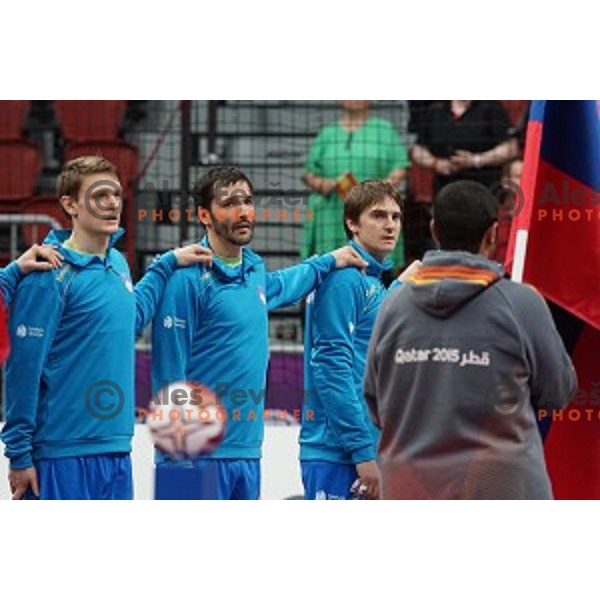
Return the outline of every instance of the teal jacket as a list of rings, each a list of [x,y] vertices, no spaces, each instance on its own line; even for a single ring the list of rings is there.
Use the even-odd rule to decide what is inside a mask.
[[[383,271],[390,268],[390,262],[379,263],[358,244],[349,242],[369,264],[365,274],[353,268],[332,272],[307,303],[306,316],[304,365],[305,385],[305,402],[300,440],[300,460],[320,460],[346,464],[355,464],[375,459],[378,431],[369,418],[363,394],[363,380],[369,341],[379,307],[387,291],[380,279]]]
[[[264,430],[263,414],[266,391],[266,376],[268,360],[268,311],[297,303],[317,287],[335,266],[334,257],[330,254],[307,260],[296,266],[273,272],[267,272],[263,259],[249,248],[242,250],[242,263],[233,269],[215,257],[211,269],[202,265],[177,271],[169,282],[153,323],[153,349],[152,366],[153,384],[155,391],[172,382],[192,381],[204,384],[216,393],[227,415],[225,439],[209,458],[224,459],[260,459]],[[200,244],[209,246],[205,237]],[[159,455],[158,462],[165,458]]]
[[[176,268],[176,258],[171,251],[152,265],[140,283],[134,289],[126,260],[113,246],[123,230],[113,235],[105,258],[77,253],[61,244],[71,235],[69,230],[50,232],[44,243],[56,244],[64,258],[63,266],[57,270],[33,273],[24,278],[14,295],[9,323],[11,351],[6,368],[6,422],[1,436],[12,468],[20,469],[31,466],[36,459],[65,457],[130,451],[134,425],[134,370],[135,336],[152,317],[167,280]]]

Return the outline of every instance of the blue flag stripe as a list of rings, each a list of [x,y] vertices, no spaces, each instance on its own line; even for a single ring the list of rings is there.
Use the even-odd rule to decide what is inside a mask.
[[[542,109],[543,117],[543,137],[541,151],[541,158],[567,175],[576,179],[594,191],[600,192],[600,122],[597,101],[547,101]],[[540,110],[533,105],[532,112]]]

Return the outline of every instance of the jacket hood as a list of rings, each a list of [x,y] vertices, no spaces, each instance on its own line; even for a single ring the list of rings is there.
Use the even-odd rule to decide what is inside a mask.
[[[412,301],[423,311],[437,318],[444,319],[449,317],[495,283],[504,276],[504,269],[499,263],[492,261],[481,256],[461,251],[429,251],[424,256],[421,267],[411,276],[406,281]]]
[[[70,229],[62,230],[51,230],[45,238],[44,243],[61,247],[60,252],[64,257],[66,262],[78,267],[84,267],[93,262],[98,261],[102,262],[102,259],[95,255],[86,255],[75,251],[63,245],[65,241],[69,239],[72,233]],[[124,229],[120,228],[110,236],[109,244],[107,250],[107,260],[109,260],[110,252],[119,238],[124,234]]]
[[[375,277],[380,278],[383,271],[392,269],[393,265],[392,261],[388,259],[381,263],[378,261],[361,246],[357,243],[351,240],[348,244],[357,251],[360,255],[368,264],[366,270],[366,274]]]
[[[248,247],[243,247],[242,252],[242,261],[241,265],[234,267],[229,266],[224,263],[215,255],[213,257],[213,262],[211,270],[215,273],[219,280],[228,282],[243,281],[247,278],[247,273],[259,264],[263,262],[262,258]],[[202,246],[212,249],[209,243],[207,235],[198,243]]]

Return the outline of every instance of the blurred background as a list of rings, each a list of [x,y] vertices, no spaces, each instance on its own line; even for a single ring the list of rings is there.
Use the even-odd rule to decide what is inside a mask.
[[[231,164],[243,169],[254,183],[258,223],[252,248],[264,257],[270,270],[291,266],[304,257],[331,250],[345,241],[339,237],[344,195],[353,182],[369,178],[389,178],[404,194],[403,236],[394,255],[394,270],[387,275],[390,282],[401,268],[433,246],[428,232],[434,191],[452,178],[474,178],[490,185],[508,174],[507,168],[520,157],[529,101],[142,101],[47,101],[0,101],[0,263],[4,265],[33,243],[42,241],[50,227],[69,227],[55,197],[55,181],[64,160],[83,154],[101,154],[119,166],[125,201],[122,224],[127,233],[119,243],[137,280],[156,254],[203,237],[203,231],[194,214],[190,190],[204,169],[216,164]],[[290,410],[289,419],[277,418],[277,424],[294,423],[292,411],[302,405],[302,306],[270,314],[270,361],[266,407]],[[148,331],[137,344],[137,405],[145,408],[150,397],[150,337]],[[479,165],[475,154],[500,152],[493,165]],[[456,161],[451,174],[448,166],[459,151],[470,156],[461,167]]]

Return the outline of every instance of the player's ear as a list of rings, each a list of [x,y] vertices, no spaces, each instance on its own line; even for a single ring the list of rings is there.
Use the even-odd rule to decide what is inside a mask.
[[[71,196],[64,195],[60,197],[59,201],[64,211],[72,218],[76,218],[78,213],[77,204],[77,200]]]
[[[207,209],[203,208],[199,208],[198,211],[198,218],[201,223],[206,227],[210,224],[212,224],[212,218],[209,211]]]
[[[348,229],[349,229],[353,236],[358,232],[358,228],[357,224],[350,219],[346,219],[345,222]]]
[[[495,221],[488,229],[486,233],[487,240],[489,244],[495,246],[497,242],[498,231],[498,227],[499,227],[498,221]]]
[[[433,239],[436,244],[439,244],[439,238],[440,240],[438,229],[434,219],[432,218],[430,222],[430,232]]]
[[[488,258],[492,256],[496,247],[497,240],[498,222],[496,221],[487,229],[484,235],[480,245],[479,253]]]

